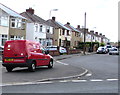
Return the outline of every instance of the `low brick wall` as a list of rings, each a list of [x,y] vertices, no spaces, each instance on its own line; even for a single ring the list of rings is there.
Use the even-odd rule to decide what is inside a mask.
[[[58,50],[52,50],[48,52],[50,53],[49,54],[52,56],[59,56],[60,54]]]
[[[69,51],[68,49],[68,54],[74,54],[81,53],[81,50],[79,49],[70,49]]]
[[[81,50],[79,49],[71,49],[69,50],[68,50],[67,54],[74,54],[81,53]],[[59,56],[60,54],[58,50],[52,50],[48,52],[50,53],[49,54],[52,56]]]

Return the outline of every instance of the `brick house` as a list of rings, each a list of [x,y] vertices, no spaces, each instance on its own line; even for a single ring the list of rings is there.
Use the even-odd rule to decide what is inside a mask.
[[[72,31],[71,35],[72,33],[71,44],[71,48],[77,47],[79,42],[80,42],[79,32],[81,31],[79,31],[75,28],[73,26],[72,27],[68,21],[67,24],[64,25]]]
[[[16,12],[4,5],[0,3],[0,46],[4,46],[5,41],[8,40],[25,39],[26,39],[26,18],[25,18]]]
[[[48,22],[50,26],[54,27],[53,32],[53,37],[52,35],[53,39],[53,45],[57,46],[70,47],[71,43],[70,45],[71,37],[71,33],[70,29],[66,27],[61,23],[55,20],[57,19],[54,17],[53,16],[51,20],[50,18],[47,22]]]

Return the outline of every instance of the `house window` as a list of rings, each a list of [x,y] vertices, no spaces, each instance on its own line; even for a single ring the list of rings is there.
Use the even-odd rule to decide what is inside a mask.
[[[64,46],[64,40],[61,41],[61,46]]]
[[[39,38],[39,43],[41,44],[42,41],[43,40]]]
[[[47,31],[48,34],[50,32],[48,28]]]
[[[11,21],[11,26],[12,28],[16,28],[17,24],[15,18],[12,18]]]
[[[19,19],[18,21],[17,19],[18,25],[17,27],[20,28],[22,28],[22,20]]]
[[[24,39],[24,36],[17,36],[11,35],[10,38],[10,40],[19,40]]]
[[[71,35],[69,33],[69,30],[67,30],[67,35]]]
[[[75,36],[77,36],[77,33],[75,31]]]
[[[11,35],[10,38],[10,40],[14,40],[14,35]]]
[[[26,22],[21,20],[23,19],[15,18],[11,18],[11,28],[16,28],[23,29],[23,26],[25,23]]]
[[[2,46],[4,46],[4,45],[7,40],[7,35],[2,35]]]
[[[43,26],[41,24],[40,26],[40,30],[38,31],[42,32],[42,30]]]
[[[60,37],[61,35],[61,28],[60,30]]]
[[[54,29],[53,27],[52,30],[53,33],[51,34],[54,34]]]
[[[79,33],[77,33],[77,37],[79,37]]]
[[[79,33],[79,37],[83,36],[81,35],[83,34]]]
[[[66,34],[65,33],[65,29],[63,29],[62,35]]]
[[[8,26],[9,25],[8,22],[8,17],[6,16],[0,16],[0,25],[4,26]]]
[[[35,28],[35,32],[39,31],[38,30],[38,25],[36,23]]]
[[[15,36],[15,40],[20,40],[21,38],[21,36]]]

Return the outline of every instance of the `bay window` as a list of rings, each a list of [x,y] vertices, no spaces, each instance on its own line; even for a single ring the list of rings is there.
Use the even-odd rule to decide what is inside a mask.
[[[8,26],[9,24],[8,20],[8,16],[0,16],[0,25],[3,26]]]

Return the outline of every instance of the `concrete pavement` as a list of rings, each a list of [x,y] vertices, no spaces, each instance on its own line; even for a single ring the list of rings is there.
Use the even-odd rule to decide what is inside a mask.
[[[92,53],[88,52],[85,52],[85,55],[84,55],[82,51],[81,53],[75,54],[71,54],[67,55],[67,54],[56,56],[53,57],[55,61],[56,60],[61,60],[69,58],[76,56],[84,56],[89,55],[97,53],[95,52],[90,52]]]

